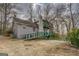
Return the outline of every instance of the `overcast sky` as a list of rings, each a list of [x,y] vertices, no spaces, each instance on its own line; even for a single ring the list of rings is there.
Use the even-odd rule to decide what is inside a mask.
[[[17,9],[14,10],[18,13],[17,17],[24,19],[26,19],[30,16],[27,14],[28,4],[26,3],[17,3],[16,6]],[[36,4],[33,4],[33,8],[35,8]]]
[[[24,19],[28,19],[29,17],[27,10],[28,9],[27,6],[28,8],[28,3],[18,3],[16,4],[17,10],[16,10],[18,13],[18,17]],[[79,8],[74,8],[79,4],[73,4],[73,8],[72,6],[73,12],[77,9]],[[34,3],[33,6],[34,10],[37,4],[38,6],[38,3]],[[33,15],[34,15],[34,14],[33,13]]]

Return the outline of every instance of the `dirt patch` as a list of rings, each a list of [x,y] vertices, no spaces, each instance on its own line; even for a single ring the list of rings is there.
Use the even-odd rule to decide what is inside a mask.
[[[0,36],[0,53],[5,53],[5,52],[10,56],[53,56],[51,55],[55,56],[55,55],[59,56],[62,55],[60,56],[65,55],[63,56],[67,55],[66,56],[74,55],[78,56],[79,54],[79,49],[77,49],[73,47],[69,46],[71,45],[69,44],[65,41],[51,40],[32,40],[28,41],[27,39],[27,41],[16,39],[12,39],[8,37]]]

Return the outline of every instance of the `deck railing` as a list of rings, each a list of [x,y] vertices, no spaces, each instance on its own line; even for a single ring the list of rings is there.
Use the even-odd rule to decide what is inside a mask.
[[[53,34],[50,32],[33,32],[35,33],[30,33],[25,35],[26,37],[26,39],[30,39],[39,38],[45,38]]]

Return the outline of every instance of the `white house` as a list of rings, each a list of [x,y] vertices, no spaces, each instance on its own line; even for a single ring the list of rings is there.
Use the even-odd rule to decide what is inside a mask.
[[[25,38],[25,34],[34,33],[34,32],[38,32],[38,24],[25,20],[22,20],[18,18],[14,18],[13,28],[13,32],[15,36],[15,37],[20,38]]]
[[[49,29],[45,28],[44,28],[43,24],[44,26],[44,21],[42,20],[40,20],[36,22],[32,22],[27,20],[23,20],[18,18],[14,18],[13,23],[13,33],[15,37],[20,38],[25,38],[26,36],[26,34],[36,33],[39,32],[43,32],[48,31],[49,33]]]

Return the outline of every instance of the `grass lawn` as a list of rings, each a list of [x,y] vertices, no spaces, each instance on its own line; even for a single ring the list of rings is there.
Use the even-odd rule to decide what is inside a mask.
[[[79,50],[70,46],[71,45],[67,43],[67,42],[59,40],[28,40],[30,41],[26,40],[27,41],[16,39],[12,39],[8,37],[0,36],[0,53],[5,53],[9,55],[10,56],[53,56],[51,55],[55,56],[54,55],[60,56],[59,55],[63,56],[61,55],[65,56],[64,55],[70,56],[68,55],[78,55],[79,57]]]

